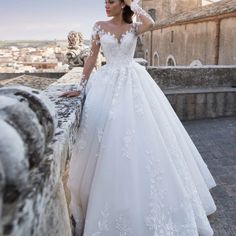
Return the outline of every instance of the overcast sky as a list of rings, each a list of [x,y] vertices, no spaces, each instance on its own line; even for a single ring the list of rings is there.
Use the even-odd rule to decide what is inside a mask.
[[[103,20],[107,19],[104,6],[105,0],[7,0],[0,3],[0,40],[14,40],[31,39],[35,40],[54,39],[62,39],[66,40],[69,31],[73,30],[82,32],[87,40],[90,36],[93,24],[97,20]]]

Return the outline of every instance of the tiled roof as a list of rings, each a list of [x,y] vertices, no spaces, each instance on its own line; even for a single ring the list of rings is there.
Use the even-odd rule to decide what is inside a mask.
[[[208,17],[223,15],[224,14],[236,12],[236,0],[221,0],[221,1],[207,5],[200,7],[194,9],[190,11],[176,14],[171,16],[167,19],[164,19],[156,23],[156,28],[160,28],[161,27],[175,24],[185,22],[201,19]]]

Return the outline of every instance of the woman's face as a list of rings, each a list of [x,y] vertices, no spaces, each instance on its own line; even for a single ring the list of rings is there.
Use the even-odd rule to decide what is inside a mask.
[[[122,6],[126,5],[122,2],[120,1],[122,0],[105,0],[105,7],[108,18],[109,17],[115,16],[120,14],[122,10]]]

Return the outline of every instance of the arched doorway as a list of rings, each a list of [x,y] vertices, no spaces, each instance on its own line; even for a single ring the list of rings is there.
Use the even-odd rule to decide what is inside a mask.
[[[159,56],[158,52],[155,52],[153,58],[153,66],[159,66],[160,65],[159,62]]]
[[[176,66],[176,62],[174,56],[173,55],[169,55],[167,58],[166,62],[166,66]]]

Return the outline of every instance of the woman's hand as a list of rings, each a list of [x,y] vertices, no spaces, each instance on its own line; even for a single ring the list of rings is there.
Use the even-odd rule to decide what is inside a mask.
[[[81,91],[69,91],[64,93],[60,95],[58,96],[60,97],[75,97],[80,95],[81,93]]]

